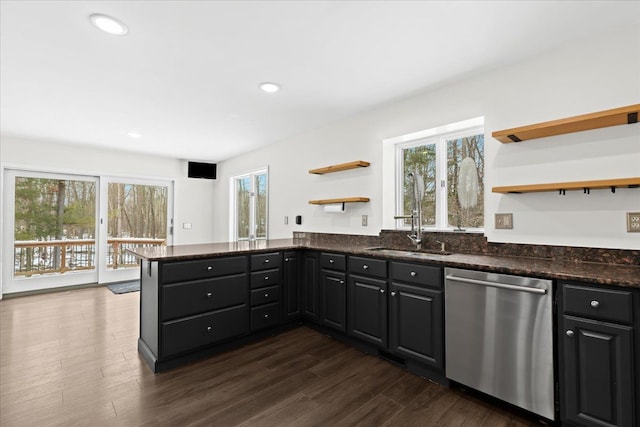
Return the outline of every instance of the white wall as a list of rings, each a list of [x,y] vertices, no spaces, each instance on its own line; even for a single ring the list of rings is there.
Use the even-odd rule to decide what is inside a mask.
[[[485,138],[486,178],[485,213],[486,234],[490,241],[640,249],[640,234],[626,233],[625,211],[640,211],[640,189],[620,189],[614,194],[606,190],[595,190],[589,195],[570,191],[564,198],[554,193],[511,195],[492,194],[489,189],[493,186],[640,176],[640,125],[622,126],[512,144],[502,144],[490,137],[492,131],[640,103],[640,28],[628,28],[581,41],[525,62],[485,73],[396,102],[308,133],[289,138],[266,148],[226,161],[219,165],[219,185],[215,185],[214,240],[223,241],[228,239],[228,181],[231,176],[267,165],[270,169],[270,238],[290,237],[292,230],[376,235],[383,226],[382,185],[382,140],[478,116],[485,116]],[[366,196],[372,198],[370,203],[348,205],[346,214],[324,214],[321,207],[308,204],[308,200],[342,196]],[[372,167],[320,176],[307,174],[310,169],[353,160],[367,160]],[[493,214],[511,212],[514,216],[514,230],[493,230]],[[303,216],[303,225],[296,226],[292,218],[299,213]],[[362,213],[368,215],[369,225],[365,228],[360,225]],[[285,215],[289,215],[289,225],[282,223]]]
[[[62,172],[79,174],[159,179],[174,182],[174,197],[175,201],[174,220],[175,225],[173,244],[203,243],[212,241],[213,237],[214,219],[212,215],[214,203],[212,191],[217,181],[187,178],[187,170],[186,161],[120,151],[102,149],[6,137],[0,139],[0,162],[6,168],[24,168],[32,170]],[[186,222],[192,224],[192,229],[183,229],[182,224]]]

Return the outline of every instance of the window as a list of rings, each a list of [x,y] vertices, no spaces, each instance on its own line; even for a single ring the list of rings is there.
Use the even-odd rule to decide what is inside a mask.
[[[481,119],[458,123],[401,137],[399,141],[394,143],[396,163],[395,172],[396,216],[410,216],[416,209],[414,205],[417,196],[421,210],[423,230],[433,229],[438,230],[473,230],[482,229],[484,225],[484,136],[483,123]],[[409,228],[411,219],[397,219],[396,228]],[[469,126],[472,121],[474,126]]]
[[[266,169],[262,169],[257,171],[231,178],[231,201],[230,206],[233,208],[230,235],[233,241],[245,240],[266,239],[268,230],[268,174]]]

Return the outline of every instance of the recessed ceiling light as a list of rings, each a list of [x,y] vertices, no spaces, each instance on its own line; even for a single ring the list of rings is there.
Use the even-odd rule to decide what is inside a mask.
[[[93,14],[89,16],[89,18],[92,24],[99,29],[109,34],[114,35],[124,35],[128,33],[128,29],[123,23],[112,17],[102,14]]]
[[[278,84],[270,82],[264,82],[259,84],[259,88],[265,92],[270,93],[274,93],[279,91],[281,87]]]
[[[142,136],[141,134],[137,132],[131,131],[132,132],[128,132],[127,135],[132,138],[141,138]]]

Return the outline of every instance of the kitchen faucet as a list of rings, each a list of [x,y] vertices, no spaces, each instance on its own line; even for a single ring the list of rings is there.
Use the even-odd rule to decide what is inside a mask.
[[[416,246],[416,249],[421,249],[422,239],[422,215],[421,202],[423,195],[423,191],[421,191],[421,183],[423,187],[425,184],[421,182],[422,178],[419,174],[411,172],[407,175],[412,179],[413,188],[412,201],[412,210],[410,215],[404,215],[394,216],[394,219],[411,219],[411,234],[407,236]]]

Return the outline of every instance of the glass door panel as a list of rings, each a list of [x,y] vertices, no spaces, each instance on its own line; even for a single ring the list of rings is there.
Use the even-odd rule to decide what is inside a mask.
[[[3,236],[12,236],[3,243],[3,264],[10,267],[3,271],[4,293],[17,292],[95,282],[97,277],[96,223],[98,180],[90,177],[8,170],[4,173],[6,178],[4,215],[6,219],[4,226]]]
[[[139,267],[138,260],[132,255],[128,253],[127,249],[138,247],[146,247],[167,245],[170,228],[169,212],[171,187],[170,183],[155,183],[135,182],[128,180],[119,182],[114,179],[108,179],[106,185],[106,232],[104,246],[104,254],[100,277],[100,283],[128,280],[139,278]]]

